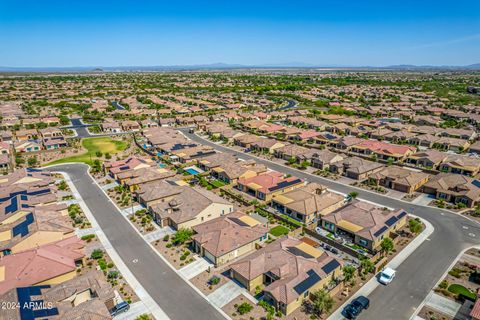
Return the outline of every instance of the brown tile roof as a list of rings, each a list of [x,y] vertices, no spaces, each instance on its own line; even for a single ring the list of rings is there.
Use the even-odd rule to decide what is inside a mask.
[[[230,252],[258,239],[263,236],[268,232],[267,226],[260,223],[253,226],[248,225],[239,218],[249,216],[240,211],[236,211],[227,215],[220,217],[193,227],[195,234],[192,238],[202,245],[205,249],[216,257],[218,257]]]

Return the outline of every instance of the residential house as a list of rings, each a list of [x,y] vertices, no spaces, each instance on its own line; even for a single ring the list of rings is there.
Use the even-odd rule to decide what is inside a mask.
[[[55,242],[40,246],[34,249],[24,251],[14,254],[4,256],[0,261],[0,269],[3,275],[0,281],[0,294],[3,294],[16,287],[25,287],[35,285],[54,285],[74,278],[77,274],[77,267],[84,263],[84,243],[78,237],[75,236]]]
[[[321,170],[329,170],[331,164],[344,160],[344,156],[340,154],[331,151],[327,149],[322,149],[324,150],[319,150],[312,154],[311,161],[311,166],[312,166]]]
[[[14,146],[15,152],[22,153],[34,152],[42,150],[42,145],[38,142],[33,140],[29,141],[22,140],[24,141],[14,142]]]
[[[136,192],[136,197],[140,203],[146,206],[156,222],[162,227],[170,226],[177,230],[183,228],[190,228],[203,222],[208,221],[226,214],[233,211],[233,205],[222,198],[211,192],[201,188],[194,188],[187,186],[181,186],[173,185],[165,181],[158,181],[152,183],[141,185]]]
[[[63,137],[62,131],[60,129],[52,127],[46,127],[48,128],[40,129],[39,130],[40,134],[43,139],[52,138],[59,138]]]
[[[253,134],[244,134],[233,138],[233,140],[234,144],[240,146],[244,148],[249,148],[260,139],[262,139],[258,136]]]
[[[321,218],[321,227],[335,234],[338,234],[347,238],[353,243],[373,252],[379,250],[381,242],[385,237],[389,237],[405,225],[407,220],[407,213],[401,209],[393,211],[373,205],[373,204],[357,200],[353,200],[351,203]]]
[[[307,185],[287,192],[286,193],[274,195],[272,199],[271,206],[282,214],[285,214],[307,225],[317,222],[321,216],[328,214],[339,208],[345,204],[345,197],[341,195],[327,191],[325,187],[315,183],[311,183]]]
[[[461,174],[474,177],[480,172],[480,159],[463,155],[454,155],[450,154],[443,162],[438,169],[443,172],[447,172]]]
[[[198,159],[207,156],[215,154],[216,152],[212,147],[203,145],[172,151],[171,154],[172,154],[171,159],[183,164],[188,164],[197,163]]]
[[[218,267],[248,253],[255,251],[257,245],[261,244],[268,239],[268,220],[263,218],[245,214],[244,212],[236,211],[228,214],[200,224],[193,227],[194,235],[192,238],[194,251],[205,257]]]
[[[385,167],[383,164],[367,160],[357,157],[349,157],[345,159],[337,162],[335,162],[330,164],[329,168],[330,172],[340,174],[352,179],[359,180],[363,180],[367,178],[372,174],[377,172],[381,170]]]
[[[43,140],[43,144],[46,150],[52,150],[67,147],[68,145],[67,141],[65,140],[63,136],[59,136],[61,137],[49,138],[44,138]]]
[[[3,301],[9,301],[19,306],[18,308],[13,308],[0,310],[0,318],[5,319],[12,319],[24,320],[48,317],[49,320],[76,319],[80,318],[85,319],[107,320],[111,319],[110,311],[115,305],[115,293],[111,285],[105,279],[105,277],[101,271],[93,270],[56,285],[42,285],[22,287],[10,290],[0,298]],[[34,309],[30,306],[35,305]]]
[[[307,299],[311,293],[324,288],[331,282],[340,276],[343,261],[330,255],[321,249],[315,248],[308,244],[299,240],[286,236],[280,238],[255,252],[231,264],[230,276],[245,287],[252,293],[256,292],[258,287],[263,288],[264,299],[285,315],[289,315],[302,305],[303,301]]]
[[[237,160],[234,162],[227,162],[218,167],[212,168],[211,175],[222,181],[223,181],[229,184],[236,184],[239,178],[248,178],[262,174],[267,172],[267,167],[262,164],[258,164],[253,160],[249,160],[245,161],[241,160]]]
[[[303,180],[293,176],[287,177],[282,173],[274,171],[270,171],[262,174],[246,178],[243,177],[238,179],[236,188],[241,191],[246,193],[253,197],[257,198],[263,201],[270,202],[274,195],[281,194],[300,187],[304,184]]]
[[[114,133],[120,133],[122,132],[122,128],[120,124],[115,121],[111,120],[113,121],[106,121],[101,124],[101,128],[103,132]]]
[[[427,150],[425,151],[420,151],[416,153],[409,155],[405,162],[412,165],[429,169],[437,169],[440,165],[449,155],[446,153],[435,150]]]
[[[264,153],[274,154],[277,149],[284,147],[287,143],[279,141],[275,139],[266,138],[262,138],[255,142],[251,145],[252,150],[255,150]]]
[[[422,187],[422,191],[425,193],[434,195],[436,199],[456,204],[458,203],[462,203],[467,207],[471,208],[477,205],[480,200],[480,183],[472,178],[467,176],[449,173],[441,173],[435,176],[434,176]]]
[[[17,141],[23,141],[34,140],[38,138],[38,133],[36,129],[27,129],[23,130],[19,130],[15,132],[15,136]]]
[[[141,126],[140,125],[137,121],[127,120],[126,121],[122,121],[121,126],[124,132],[137,132],[141,130]]]
[[[381,170],[369,176],[369,181],[373,182],[378,185],[384,186],[384,187],[392,189],[410,194],[417,190],[427,182],[431,175],[420,171],[415,171],[401,167],[397,166],[387,166]]]

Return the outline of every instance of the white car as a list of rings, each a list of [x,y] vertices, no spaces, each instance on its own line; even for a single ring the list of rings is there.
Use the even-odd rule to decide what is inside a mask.
[[[394,269],[387,267],[380,273],[379,282],[385,285],[387,285],[392,282],[395,277],[396,273],[396,272]]]

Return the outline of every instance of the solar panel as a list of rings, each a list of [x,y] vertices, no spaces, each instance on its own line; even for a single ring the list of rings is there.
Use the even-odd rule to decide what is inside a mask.
[[[122,166],[118,168],[121,170],[126,170],[130,168],[129,166]]]
[[[287,187],[301,182],[301,179],[297,179],[299,178],[296,179],[292,181],[283,181],[276,185],[276,186],[269,188],[269,191],[274,191]]]
[[[29,225],[33,223],[34,221],[34,217],[32,213],[29,213],[26,217],[26,219],[21,223],[12,228],[12,232],[13,236],[14,237],[18,235],[22,235],[20,236],[23,237],[29,234],[29,230],[28,229]]]
[[[397,222],[398,220],[398,218],[394,216],[390,218],[385,222],[386,225],[390,227],[391,226]]]
[[[308,277],[294,287],[294,289],[299,295],[305,292],[319,281],[321,280],[321,278],[313,269],[309,269],[311,270],[307,271]]]
[[[322,269],[326,274],[332,273],[331,272],[340,266],[340,263],[335,259],[332,260],[322,267]]]
[[[31,297],[41,295],[41,290],[50,288],[50,285],[42,285],[44,286],[21,287],[16,289],[18,302],[20,307],[19,310],[20,320],[34,320],[38,318],[42,318],[54,316],[59,314],[58,309],[54,308],[40,309],[36,310],[31,307],[30,304],[32,301]],[[36,305],[45,305],[42,300],[35,300]]]
[[[480,188],[480,181],[475,179],[475,180],[472,181],[472,184],[477,187]]]
[[[406,211],[402,211],[397,217],[399,219],[400,219],[407,215],[407,212]]]
[[[11,198],[11,201],[9,205],[5,207],[5,210],[6,214],[12,213],[18,210],[18,201],[17,197],[13,197],[15,198]]]
[[[28,200],[28,196],[26,195],[21,195],[20,199],[21,197],[21,200],[25,201]]]
[[[389,229],[385,226],[384,226],[376,232],[374,234],[375,237],[377,237],[384,233],[384,232],[388,230]]]

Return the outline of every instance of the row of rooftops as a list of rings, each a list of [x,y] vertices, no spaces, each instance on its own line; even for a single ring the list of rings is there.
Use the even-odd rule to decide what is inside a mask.
[[[56,179],[52,174],[33,169],[19,169],[8,175],[2,176],[0,180],[0,300],[19,304],[20,308],[4,309],[0,310],[0,318],[28,320],[41,319],[47,316],[51,319],[76,319],[80,317],[91,320],[102,319],[111,319],[109,311],[114,305],[114,292],[102,273],[97,271],[90,271],[77,277],[77,268],[84,263],[85,245],[75,234],[66,204],[58,202]],[[28,303],[46,301],[50,304],[33,310]],[[42,284],[56,278],[61,279],[69,279],[53,286]]]

